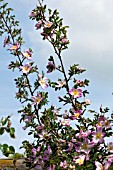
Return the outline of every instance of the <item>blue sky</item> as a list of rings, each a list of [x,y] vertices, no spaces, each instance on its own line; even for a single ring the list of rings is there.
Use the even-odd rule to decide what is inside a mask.
[[[105,107],[110,107],[110,114],[113,110],[113,94],[112,96],[113,88],[113,1],[111,0],[66,0],[61,0],[59,4],[59,0],[49,0],[45,1],[52,10],[57,8],[60,12],[60,16],[64,18],[64,24],[70,26],[68,33],[68,35],[70,42],[69,49],[63,53],[63,59],[65,64],[65,68],[68,68],[70,64],[79,63],[81,67],[86,68],[86,73],[83,74],[83,78],[86,78],[90,80],[90,85],[88,88],[89,93],[88,97],[91,101],[91,108],[98,111],[101,104]],[[2,48],[3,39],[0,39],[0,56],[1,60],[0,65],[0,70],[1,74],[0,79],[0,92],[1,96],[0,105],[0,116],[6,116],[13,113],[12,122],[16,129],[16,136],[17,136],[15,140],[10,139],[7,134],[1,137],[0,138],[1,143],[7,142],[10,145],[14,144],[18,152],[18,146],[20,146],[22,141],[27,137],[25,132],[23,132],[21,126],[19,124],[19,115],[17,115],[17,110],[21,108],[19,102],[15,99],[15,95],[16,89],[13,80],[17,75],[16,73],[12,73],[11,71],[7,69],[8,64],[14,57],[10,56],[6,50]],[[9,4],[15,11],[16,18],[20,21],[20,25],[23,29],[23,34],[25,43],[24,48],[25,49],[29,47],[33,48],[34,54],[33,59],[38,66],[40,66],[40,70],[46,66],[48,56],[54,54],[53,50],[46,40],[44,43],[41,39],[40,33],[37,30],[36,32],[34,27],[35,23],[33,21],[29,20],[28,15],[31,11],[36,5],[37,1],[35,0],[30,1],[24,0],[15,1],[13,0],[8,0]]]

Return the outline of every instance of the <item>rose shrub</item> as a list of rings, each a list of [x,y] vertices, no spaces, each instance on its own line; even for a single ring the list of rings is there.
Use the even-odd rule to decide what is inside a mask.
[[[100,107],[100,111],[98,112],[91,110],[86,110],[87,106],[91,104],[89,99],[85,98],[88,92],[85,88],[89,85],[89,79],[82,80],[78,79],[78,75],[81,75],[85,70],[77,64],[70,66],[69,70],[65,70],[63,59],[62,52],[68,48],[69,42],[67,35],[67,30],[68,26],[63,26],[63,19],[59,17],[59,12],[56,10],[53,11],[46,6],[43,1],[39,0],[36,7],[28,16],[37,23],[35,25],[36,30],[39,30],[43,40],[48,41],[54,49],[55,55],[49,57],[47,65],[47,72],[38,73],[38,67],[32,60],[33,50],[29,48],[22,50],[24,47],[24,42],[22,36],[22,30],[19,26],[19,22],[15,20],[15,16],[11,14],[12,9],[8,7],[4,0],[0,0],[1,5],[0,8],[0,35],[5,34],[4,47],[6,47],[10,53],[14,56],[14,60],[9,64],[8,68],[14,71],[17,69],[21,75],[17,78],[15,78],[15,82],[17,90],[16,97],[22,105],[22,109],[17,112],[21,114],[20,122],[25,122],[24,130],[29,129],[28,135],[32,135],[34,140],[32,143],[26,140],[24,141],[21,147],[25,149],[25,162],[29,169],[33,167],[38,170],[59,170],[63,169],[74,170],[85,170],[86,168],[89,170],[108,170],[113,162],[113,142],[106,143],[105,138],[110,138],[113,134],[112,130],[113,122],[112,118],[106,117],[109,109]],[[53,93],[61,91],[65,94],[57,97],[62,108],[49,102],[50,98],[49,93],[49,88],[53,88]],[[48,76],[54,72],[59,78],[53,81]],[[91,118],[87,118],[87,113],[91,112]],[[35,78],[34,82],[31,81],[31,77]],[[64,109],[67,104],[67,110]]]

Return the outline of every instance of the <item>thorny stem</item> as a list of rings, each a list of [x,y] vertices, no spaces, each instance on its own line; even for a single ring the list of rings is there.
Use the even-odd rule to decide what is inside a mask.
[[[8,30],[8,35],[9,33],[13,42],[14,45],[15,43],[14,37],[13,37],[11,28],[8,26],[7,22],[1,13],[1,16],[3,20],[3,22],[4,22],[6,27]],[[31,95],[32,97],[34,92],[32,91],[30,83],[27,75],[25,74],[24,74],[26,78],[28,86],[28,87]],[[39,124],[41,125],[40,118],[39,117],[38,108],[37,110],[36,106],[34,106],[36,113]],[[23,61],[21,61],[19,54],[17,53],[18,58],[21,66],[23,66],[22,62],[23,63]],[[22,53],[21,52],[21,54],[22,54]]]
[[[69,95],[72,102],[72,105],[75,110],[75,105],[73,101],[72,97],[69,93],[69,88],[68,81],[65,71],[64,67],[60,53],[60,51],[58,56],[62,67],[62,69],[66,83],[66,88],[67,92]]]
[[[58,56],[59,59],[61,64],[61,68],[62,68],[62,70],[59,70],[61,72],[64,74],[64,78],[66,82],[66,90],[69,96],[69,95],[72,103],[72,107],[75,109],[75,105],[72,96],[69,94],[69,85],[68,84],[69,79],[67,79],[66,73],[64,68],[64,65],[63,66],[62,57],[61,57],[61,48],[63,47],[61,46],[61,48],[57,50],[56,47],[54,46],[54,43],[47,37],[47,39],[52,44],[53,47],[57,56]],[[40,2],[40,0],[38,0],[40,6],[42,6],[42,3]],[[44,13],[42,13],[42,17],[45,18]],[[57,70],[58,70],[58,69]]]
[[[7,24],[6,20],[5,19],[2,14],[1,12],[1,17],[3,20],[7,29],[8,29],[8,33],[9,33],[12,39],[14,45],[14,38],[12,34],[11,33],[12,30],[11,29]]]
[[[56,67],[55,69],[62,73],[62,69],[61,71],[60,69]]]
[[[41,7],[42,5],[41,3],[40,0],[38,0],[38,1],[40,5]]]
[[[29,80],[27,75],[25,74],[24,74],[26,78],[29,89],[32,96],[33,96],[33,94]]]
[[[70,80],[72,76],[70,75],[68,79],[68,82]]]
[[[59,49],[59,52],[58,52],[53,43],[49,40],[53,47],[55,51],[55,52],[57,55],[60,61],[62,69],[62,74],[63,72],[66,83],[66,88],[67,92],[69,95],[72,102],[72,105],[75,110],[75,105],[73,101],[72,97],[69,93],[69,87],[68,83],[69,79],[68,81],[65,70],[62,59],[61,54],[61,49]]]
[[[33,92],[31,88],[29,80],[27,75],[25,74],[29,88],[31,94],[33,97]],[[40,119],[39,116],[38,109],[36,108],[36,104],[34,107],[36,112],[37,118],[40,125],[41,125]]]
[[[85,123],[83,118],[82,117],[81,115],[80,117],[79,117],[86,130],[87,130],[87,126],[86,123]]]
[[[11,28],[8,26],[7,22],[1,13],[1,16],[4,22],[7,29],[8,29],[8,33],[9,33],[13,42],[14,45],[15,43],[15,41],[13,36],[11,32],[12,32]],[[19,55],[17,55],[20,63],[22,65],[21,59],[20,59]]]

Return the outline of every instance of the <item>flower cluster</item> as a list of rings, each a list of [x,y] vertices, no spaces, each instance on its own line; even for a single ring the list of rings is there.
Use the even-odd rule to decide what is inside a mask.
[[[8,35],[4,41],[4,47],[8,47],[9,52],[15,56],[13,61],[10,63],[8,68],[13,70],[17,69],[22,75],[15,80],[17,90],[16,97],[22,105],[22,109],[18,111],[21,115],[20,122],[24,122],[25,126],[23,128],[25,131],[28,127],[28,134],[34,139],[32,143],[26,140],[21,144],[24,144],[20,147],[25,149],[25,163],[29,168],[34,168],[37,170],[57,170],[61,169],[72,170],[76,169],[77,170],[85,169],[94,170],[107,170],[113,163],[113,142],[106,143],[105,139],[111,137],[113,134],[112,130],[113,120],[107,116],[108,108],[103,109],[101,105],[99,112],[87,110],[87,106],[91,104],[90,100],[85,97],[89,93],[85,88],[89,85],[89,81],[87,79],[83,80],[77,79],[78,75],[82,74],[85,70],[77,64],[72,65],[68,70],[65,70],[64,64],[62,58],[62,51],[68,48],[69,41],[67,37],[67,26],[63,26],[63,21],[59,16],[59,12],[56,10],[47,9],[47,6],[43,4],[43,1],[38,0],[38,3],[36,7],[29,15],[30,19],[36,20],[35,26],[36,30],[41,30],[40,34],[43,38],[43,40],[47,40],[53,47],[55,53],[60,64],[58,65],[54,56],[50,56],[46,67],[47,71],[40,74],[37,67],[32,60],[33,53],[31,48],[22,51],[21,48],[24,42],[21,36],[21,29],[18,28],[18,23],[11,14],[11,10],[7,8],[7,4],[1,8],[0,14],[2,27],[0,28],[3,35],[5,29]],[[57,107],[56,100],[59,100],[61,108]],[[52,96],[48,96],[49,88],[52,92]],[[55,76],[51,80],[50,78],[53,71]],[[87,118],[85,115],[89,112],[91,116]],[[67,105],[68,110],[62,111],[65,109],[65,105]],[[2,9],[6,10],[6,14],[2,12]],[[56,95],[54,95],[54,91],[56,91]]]

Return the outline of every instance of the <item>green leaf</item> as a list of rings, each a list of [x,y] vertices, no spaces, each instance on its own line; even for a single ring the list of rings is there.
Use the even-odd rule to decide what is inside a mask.
[[[15,150],[13,146],[9,146],[6,144],[4,144],[0,146],[0,148],[2,152],[6,157],[10,157],[15,154]]]
[[[0,35],[1,37],[4,32],[2,31],[0,31]]]
[[[50,16],[52,11],[51,9],[48,9],[49,13]]]
[[[8,158],[14,158],[14,154],[10,154],[9,153]]]
[[[15,153],[15,148],[13,146],[9,146],[9,149],[11,153]]]
[[[8,145],[7,144],[3,144],[1,147],[1,150],[3,153],[7,151],[8,147]]]
[[[9,3],[6,3],[0,7],[1,8],[5,9],[8,4]]]
[[[5,132],[9,133],[10,132],[10,128],[8,127],[4,129],[7,131]]]
[[[12,126],[10,129],[10,134],[14,134],[15,132],[15,130]]]
[[[10,136],[13,138],[15,138],[15,130],[12,126],[10,129]]]
[[[19,153],[15,153],[13,156],[13,158],[17,159],[25,157],[24,156],[24,155]]]
[[[1,136],[4,132],[4,128],[2,126],[0,129],[0,134]]]
[[[3,127],[7,122],[7,118],[2,118],[1,121]]]

